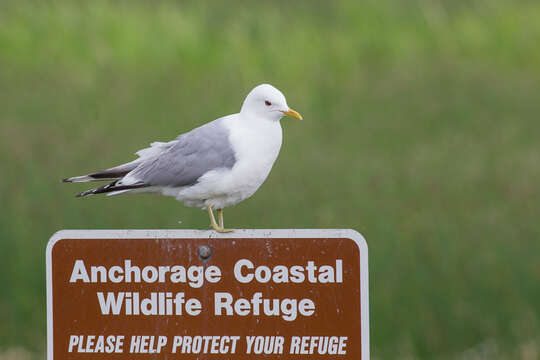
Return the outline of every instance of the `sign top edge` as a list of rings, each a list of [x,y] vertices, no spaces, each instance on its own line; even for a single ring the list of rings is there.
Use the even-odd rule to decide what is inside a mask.
[[[64,229],[56,232],[51,236],[48,243],[46,253],[50,253],[56,242],[63,239],[82,239],[119,238],[191,238],[195,237],[212,239],[216,238],[223,239],[230,239],[250,237],[265,238],[308,238],[306,237],[349,238],[356,242],[360,250],[367,250],[367,244],[363,236],[355,230],[351,229],[244,229],[236,230],[231,233],[218,233],[212,230],[172,229],[138,229],[134,230],[126,229],[94,230],[88,229]]]

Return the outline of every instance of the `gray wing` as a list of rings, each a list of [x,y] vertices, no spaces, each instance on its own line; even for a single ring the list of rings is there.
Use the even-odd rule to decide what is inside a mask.
[[[127,176],[151,186],[168,186],[175,187],[191,185],[197,182],[199,178],[207,172],[219,168],[232,168],[236,161],[233,149],[229,140],[229,130],[223,126],[223,119],[220,118],[179,136],[173,146],[160,154],[145,160]]]
[[[136,154],[139,158],[130,162],[117,166],[85,175],[66,178],[61,181],[65,182],[85,182],[92,181],[115,180],[122,178],[128,174],[148,158],[152,158],[166,151],[178,141],[174,140],[169,142],[154,142],[147,148],[138,151]]]

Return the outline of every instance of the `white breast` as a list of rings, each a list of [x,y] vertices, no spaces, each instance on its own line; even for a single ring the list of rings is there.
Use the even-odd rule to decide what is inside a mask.
[[[230,131],[230,138],[235,154],[237,161],[230,174],[231,178],[231,191],[233,187],[239,189],[243,192],[242,200],[250,196],[260,187],[267,177],[279,153],[282,142],[282,129],[279,121],[273,121],[254,119],[230,119],[226,124]]]
[[[189,206],[203,207],[210,205],[216,209],[234,205],[254,194],[266,179],[279,153],[282,142],[282,129],[279,121],[271,121],[253,118],[249,119],[243,119],[239,113],[224,119],[223,124],[230,130],[229,139],[235,154],[236,162],[232,169],[222,169],[218,171],[212,171],[201,177],[196,185],[184,189],[176,193],[177,199],[182,201]]]

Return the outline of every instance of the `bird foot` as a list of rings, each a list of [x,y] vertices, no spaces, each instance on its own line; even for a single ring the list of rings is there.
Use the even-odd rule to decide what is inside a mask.
[[[228,229],[224,228],[223,213],[223,209],[218,209],[219,224],[216,222],[212,209],[210,205],[208,205],[207,208],[209,214],[210,222],[210,227],[211,227],[216,231],[220,233],[226,233],[234,231],[233,229]]]
[[[212,223],[210,226],[211,227],[217,232],[222,233],[229,233],[234,231],[234,229],[227,229],[223,227],[217,226],[219,225],[214,226]]]

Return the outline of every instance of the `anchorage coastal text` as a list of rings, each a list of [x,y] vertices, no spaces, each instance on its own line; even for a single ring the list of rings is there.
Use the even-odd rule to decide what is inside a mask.
[[[185,284],[192,288],[201,288],[206,282],[212,284],[218,283],[222,278],[222,270],[216,266],[153,265],[138,266],[129,259],[125,259],[122,265],[88,265],[83,260],[77,259],[74,263],[69,283],[158,283]],[[119,291],[121,292],[96,292],[101,315],[166,316],[197,316],[204,310],[200,300],[189,296],[184,292],[175,293],[158,291],[145,293]],[[232,273],[236,281],[242,284],[255,282],[263,284],[271,282],[277,284],[297,284],[307,282],[311,283],[330,284],[343,282],[343,260],[337,259],[333,265],[319,265],[310,260],[304,265],[295,265],[291,266],[277,265],[273,266],[257,265],[248,259],[241,259],[235,262]],[[213,312],[215,316],[280,316],[283,320],[292,321],[299,316],[312,316],[316,310],[316,304],[310,298],[288,298],[278,299],[266,298],[262,292],[254,292],[250,298],[235,298],[230,292],[220,291],[213,294],[214,301]]]

